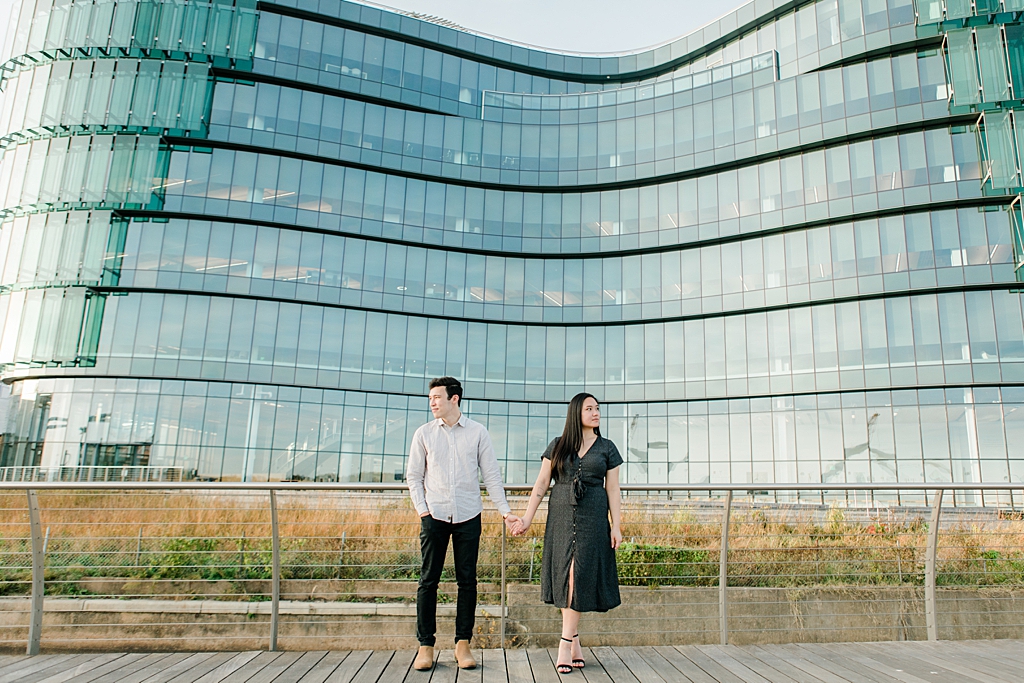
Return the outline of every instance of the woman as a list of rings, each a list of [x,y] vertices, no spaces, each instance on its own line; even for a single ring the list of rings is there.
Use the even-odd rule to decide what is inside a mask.
[[[614,553],[621,542],[621,507],[618,468],[623,461],[615,445],[600,436],[600,408],[595,396],[581,392],[570,401],[563,434],[551,442],[543,454],[541,470],[534,486],[527,510],[513,532],[518,536],[527,531],[553,478],[554,482],[549,503],[542,562],[542,598],[546,602],[562,609],[562,631],[556,667],[560,675],[585,666],[578,633],[581,612],[597,611],[604,612],[621,604]]]

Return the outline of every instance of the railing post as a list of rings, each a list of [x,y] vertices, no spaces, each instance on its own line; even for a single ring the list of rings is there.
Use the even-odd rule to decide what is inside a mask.
[[[935,495],[931,517],[925,559],[925,609],[928,641],[936,641],[938,637],[936,591],[937,551],[941,506],[943,498],[944,489],[938,489]]]
[[[500,607],[501,611],[500,620],[500,626],[501,648],[505,649],[506,627],[506,559],[507,537],[507,527],[503,522],[501,525],[501,568],[500,591]]]
[[[720,629],[720,641],[721,645],[727,645],[729,636],[728,629],[727,573],[728,540],[732,498],[734,494],[730,489],[727,493],[725,501],[722,520],[719,583],[719,607]]]
[[[280,593],[280,543],[276,497],[276,492],[271,489],[270,494],[271,528],[272,538],[272,589],[270,649],[271,653],[278,650],[278,644],[279,611]]]
[[[36,490],[27,490],[32,552],[31,585],[31,597],[30,620],[26,653],[31,656],[39,654],[40,648],[43,613],[44,583],[44,565],[45,555],[43,545],[43,537]]]

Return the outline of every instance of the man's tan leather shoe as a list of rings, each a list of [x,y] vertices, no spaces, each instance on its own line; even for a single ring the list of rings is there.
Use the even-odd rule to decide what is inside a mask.
[[[470,650],[470,644],[468,640],[460,640],[456,642],[454,653],[459,669],[472,669],[476,667],[476,662]]]
[[[413,664],[414,670],[425,671],[431,669],[434,662],[434,648],[431,646],[420,646],[416,657]]]

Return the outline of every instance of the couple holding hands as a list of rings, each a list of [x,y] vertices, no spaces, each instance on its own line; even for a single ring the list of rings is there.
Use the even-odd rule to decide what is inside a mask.
[[[455,632],[455,658],[460,668],[476,667],[469,645],[473,633],[476,603],[476,568],[481,530],[481,478],[513,536],[526,534],[547,491],[551,489],[544,540],[541,579],[543,602],[562,608],[562,629],[556,667],[561,675],[586,666],[577,630],[581,612],[604,612],[620,604],[615,553],[621,541],[621,503],[618,469],[623,460],[613,442],[600,436],[600,405],[594,396],[581,392],[570,401],[563,433],[552,440],[542,455],[541,468],[523,516],[513,515],[505,497],[500,471],[486,428],[461,413],[462,386],[457,379],[442,376],[429,383],[429,406],[435,419],[414,432],[407,472],[411,500],[421,519],[420,535],[422,566],[417,595],[417,636],[420,646],[413,667],[421,671],[433,667],[436,624],[436,594],[450,538],[458,588]]]

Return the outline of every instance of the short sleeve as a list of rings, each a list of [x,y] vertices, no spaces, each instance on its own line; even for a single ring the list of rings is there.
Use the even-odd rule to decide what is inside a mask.
[[[549,444],[545,450],[542,455],[542,459],[552,459],[552,456],[557,443],[559,441],[559,437],[555,437]]]
[[[607,455],[607,469],[610,470],[620,466],[624,461],[614,443],[607,439],[609,446],[609,451]]]

